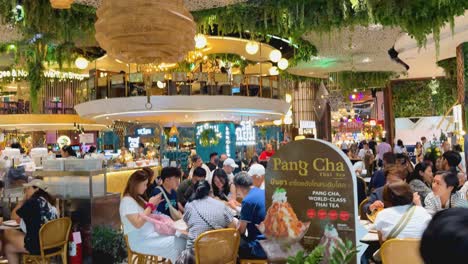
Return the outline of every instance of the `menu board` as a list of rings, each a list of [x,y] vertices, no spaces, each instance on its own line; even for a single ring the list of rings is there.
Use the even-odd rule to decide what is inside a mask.
[[[335,246],[342,242],[350,241],[356,247],[356,233],[357,211],[355,190],[356,182],[352,166],[342,151],[335,146],[325,141],[312,139],[290,142],[277,151],[271,158],[268,164],[265,179],[267,215],[264,222],[259,225],[259,230],[267,237],[267,241],[280,241],[283,245],[289,243],[288,249],[298,244],[309,252],[319,244],[325,246],[325,258],[332,254]],[[274,251],[265,250],[270,259],[270,254],[279,255],[276,246]],[[294,254],[286,250],[284,254]],[[262,243],[265,249],[266,244]]]

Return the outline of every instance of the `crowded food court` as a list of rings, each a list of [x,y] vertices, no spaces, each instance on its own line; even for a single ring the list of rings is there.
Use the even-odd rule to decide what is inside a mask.
[[[143,264],[429,264],[465,263],[468,246],[468,187],[467,174],[468,140],[468,0],[289,0],[0,0],[0,263]]]

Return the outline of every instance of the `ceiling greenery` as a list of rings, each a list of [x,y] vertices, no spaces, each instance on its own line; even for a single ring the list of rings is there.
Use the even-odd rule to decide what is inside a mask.
[[[273,36],[278,36],[288,41],[290,46],[295,47],[289,65],[294,66],[300,61],[308,61],[317,54],[316,46],[302,38],[305,33],[313,31],[327,33],[334,29],[340,29],[359,25],[364,26],[375,24],[400,28],[411,36],[422,46],[426,43],[428,34],[433,34],[437,47],[439,42],[440,28],[449,22],[453,27],[454,17],[463,14],[468,7],[468,1],[464,0],[306,0],[251,0],[246,2],[223,7],[192,12],[197,23],[199,31],[209,34],[231,35],[263,41],[268,41]],[[18,0],[0,0],[0,14],[4,23],[18,29],[23,37],[22,41],[16,42],[16,50],[7,49],[16,54],[16,63],[27,68],[33,97],[41,87],[40,77],[45,68],[43,62],[56,63],[61,67],[65,63],[72,61],[78,55],[87,56],[91,59],[101,54],[94,39],[94,24],[96,20],[96,9],[91,6],[75,4],[69,10],[57,10],[51,8],[49,0],[22,0],[22,10],[17,9]],[[88,50],[88,43],[95,47]]]

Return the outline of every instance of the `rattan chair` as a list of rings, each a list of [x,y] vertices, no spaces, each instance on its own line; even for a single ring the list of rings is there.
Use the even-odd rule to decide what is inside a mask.
[[[268,261],[263,259],[241,259],[240,262],[240,264],[268,264]]]
[[[171,261],[161,257],[152,255],[146,255],[133,251],[130,246],[128,242],[128,238],[126,235],[124,236],[127,248],[128,260],[128,264],[169,264],[172,262]]]
[[[368,220],[366,212],[363,211],[364,205],[368,202],[369,198],[367,198],[363,200],[359,205],[358,209],[358,213],[360,217],[361,220]]]
[[[62,263],[67,264],[67,253],[69,236],[71,228],[72,223],[70,218],[66,217],[53,220],[48,222],[42,226],[39,232],[40,250],[40,255],[23,254],[23,263],[38,263],[42,264],[49,263],[51,258],[59,255],[62,259]]]
[[[237,257],[240,240],[240,234],[236,229],[230,228],[220,229],[216,230],[208,231],[198,236],[194,243],[194,250],[195,254],[196,264],[236,264]]]
[[[381,258],[383,264],[423,264],[423,261],[420,255],[419,250],[420,240],[414,239],[391,239],[384,242],[380,250]]]

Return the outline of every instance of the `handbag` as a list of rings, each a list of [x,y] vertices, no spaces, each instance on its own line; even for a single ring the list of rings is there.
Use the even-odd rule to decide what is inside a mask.
[[[396,225],[393,228],[388,235],[386,240],[392,239],[397,237],[403,230],[406,226],[414,213],[416,209],[416,205],[411,205],[407,210]],[[373,259],[379,262],[381,262],[380,248],[373,255]]]
[[[175,221],[182,219],[182,213],[172,206],[170,199],[168,197],[165,192],[161,187],[157,187],[162,193],[169,207],[169,210],[171,218]]]
[[[143,213],[140,213],[140,216],[148,222],[152,223],[156,232],[159,234],[164,235],[175,235],[176,231],[174,227],[174,221],[168,216],[161,214],[152,214],[148,216]]]

